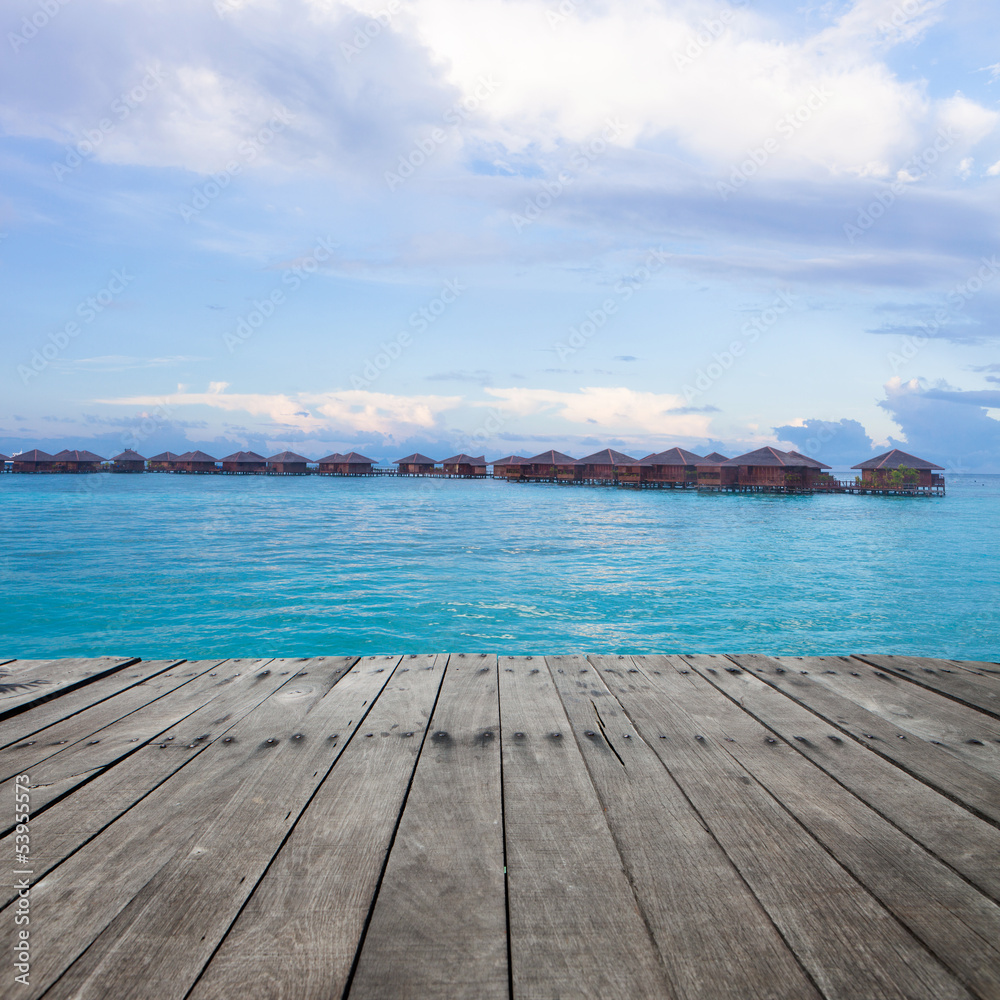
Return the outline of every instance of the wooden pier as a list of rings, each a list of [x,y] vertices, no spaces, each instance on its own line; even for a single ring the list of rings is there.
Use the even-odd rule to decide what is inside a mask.
[[[886,656],[808,658],[747,656],[523,656],[443,655],[142,662],[132,658],[0,662],[0,758],[3,763],[3,997],[211,1000],[456,998],[762,1000],[997,1000],[1000,988],[1000,665]]]

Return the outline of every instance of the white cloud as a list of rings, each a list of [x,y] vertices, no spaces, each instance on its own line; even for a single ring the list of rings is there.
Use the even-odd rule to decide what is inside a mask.
[[[511,153],[540,153],[596,136],[609,118],[622,121],[621,146],[666,142],[711,171],[721,171],[770,138],[781,146],[767,166],[771,175],[890,174],[944,122],[962,133],[955,152],[964,153],[997,124],[995,113],[960,95],[941,102],[929,98],[922,82],[903,80],[883,62],[887,49],[917,36],[938,17],[943,0],[856,0],[827,28],[804,38],[781,38],[782,26],[750,8],[725,8],[716,0],[697,0],[669,7],[632,0],[597,7],[581,4],[565,20],[551,24],[552,0],[411,0],[350,60],[341,49],[370,18],[358,0],[227,0],[221,17],[203,0],[177,0],[169,6],[138,0],[96,0],[85,11],[91,22],[89,64],[102,65],[99,79],[67,50],[62,56],[65,87],[47,84],[61,34],[49,33],[0,70],[0,121],[9,132],[72,143],[108,113],[112,101],[156,65],[164,83],[104,140],[93,155],[109,162],[183,167],[205,174],[240,158],[241,145],[284,106],[297,116],[287,132],[261,150],[253,162],[326,172],[350,169],[378,177],[457,100],[474,95],[486,77],[496,80],[496,91],[478,104],[474,118],[435,152],[435,164],[449,162],[466,142],[499,142]],[[818,93],[830,95],[805,121],[786,131],[779,123]],[[704,34],[704,21],[717,23],[717,38]],[[78,16],[68,7],[62,15],[68,29]],[[723,9],[733,15],[725,25],[718,20]],[[113,17],[115,30],[101,29]]]
[[[282,430],[311,434],[380,434],[389,437],[404,437],[415,432],[432,430],[443,413],[456,408],[463,401],[458,397],[436,396],[401,396],[357,390],[324,393],[276,394],[226,393],[227,383],[210,383],[209,391],[201,393],[181,391],[163,396],[138,396],[93,400],[104,405],[187,407],[201,406],[230,413],[244,413],[270,421],[272,433]]]
[[[572,423],[583,425],[591,433],[596,424],[604,434],[615,435],[642,433],[688,437],[708,437],[710,419],[706,414],[673,412],[684,408],[685,402],[682,396],[638,391],[623,387],[583,387],[577,392],[522,388],[488,388],[484,390],[496,400],[488,404],[518,417],[550,414]]]

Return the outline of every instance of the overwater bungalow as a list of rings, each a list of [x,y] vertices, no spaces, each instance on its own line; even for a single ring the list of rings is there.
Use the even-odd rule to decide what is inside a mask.
[[[371,475],[376,460],[371,459],[352,451],[346,454],[334,453],[319,460],[319,470],[320,474],[347,475]]]
[[[658,483],[677,485],[699,485],[699,471],[718,470],[718,463],[713,463],[698,455],[681,448],[676,447],[645,458],[639,463],[641,470],[641,482]],[[717,471],[715,477],[716,482],[708,485],[717,485],[718,477]]]
[[[721,463],[729,460],[727,457],[717,452],[712,452],[704,456],[706,461],[717,463]]]
[[[401,475],[424,475],[434,473],[436,464],[435,460],[419,453],[415,453],[393,462],[398,466],[398,473]]]
[[[9,457],[0,453],[0,472],[5,472],[7,464],[10,460]]]
[[[822,473],[831,467],[799,453],[790,453],[771,447],[764,447],[721,463],[721,485],[798,489],[809,489],[817,482],[828,478]]]
[[[290,474],[303,475],[308,472],[307,465],[309,460],[305,457],[290,451],[284,451],[266,459],[267,471],[274,474]]]
[[[522,456],[513,454],[496,460],[491,463],[493,470],[493,477],[506,479],[509,478],[517,478],[520,474],[520,466],[527,460]]]
[[[239,451],[222,459],[222,469],[223,473],[246,474],[260,474],[267,471],[267,459],[253,451]]]
[[[54,469],[54,456],[37,449],[34,449],[11,457],[12,472],[23,473],[50,472]]]
[[[525,459],[520,466],[520,479],[533,480],[575,481],[576,477],[576,459],[555,450],[549,450],[538,455]]]
[[[470,478],[486,476],[487,464],[484,456],[474,457],[461,453],[444,460],[442,464],[445,475],[466,477]]]
[[[862,484],[881,487],[904,486],[934,486],[943,485],[943,477],[933,473],[943,471],[943,467],[896,449],[889,451],[852,467],[861,471]]]
[[[815,463],[816,469],[812,478],[812,485],[822,485],[835,482],[826,470],[828,470],[832,467],[819,462],[794,450],[790,450],[787,454],[793,458],[803,459],[808,463]]]
[[[216,464],[218,460],[202,451],[193,450],[176,457],[173,471],[188,473],[214,473],[218,471]]]
[[[145,471],[146,463],[146,459],[135,451],[131,449],[127,449],[112,458],[111,471],[117,473],[140,473]]]
[[[106,460],[92,452],[84,450],[64,450],[53,456],[53,470],[58,472],[71,473],[92,473],[101,471],[101,463]]]
[[[147,459],[147,467],[148,471],[162,472],[172,472],[176,471],[176,463],[180,460],[182,456],[169,451],[166,451]]]
[[[578,479],[612,482],[616,481],[621,469],[630,469],[637,465],[638,460],[621,452],[608,448],[580,459],[575,464]]]

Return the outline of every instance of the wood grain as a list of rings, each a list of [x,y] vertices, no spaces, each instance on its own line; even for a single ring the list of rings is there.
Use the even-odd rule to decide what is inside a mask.
[[[995,717],[968,693],[1000,691],[1000,665],[908,658],[689,656],[505,657],[459,655],[187,662],[15,661],[0,668],[31,699],[0,721],[0,778],[30,772],[34,796],[30,846],[32,971],[24,997],[195,1000],[318,1000],[567,998],[699,1000],[1000,1000],[1000,804]],[[0,948],[12,953],[17,884],[0,879]],[[0,836],[0,853],[14,857],[14,839]]]
[[[187,715],[213,700],[223,691],[230,674],[216,662],[211,661],[195,666],[187,663],[163,672],[48,729],[30,740],[11,745],[0,752],[0,798],[6,796],[11,776],[30,771],[35,792],[32,803],[33,811],[37,812],[72,785],[72,779],[85,780],[98,770],[131,753]]]
[[[759,666],[743,671],[723,657],[715,657],[717,667],[702,667],[703,674],[769,729],[795,745],[798,750],[847,789],[937,856],[996,902],[1000,902],[1000,871],[995,861],[1000,854],[1000,831],[956,802],[945,797],[892,762],[871,752],[864,742],[852,739],[840,724],[824,717],[769,683],[761,671],[772,668]],[[751,663],[757,661],[738,656],[729,659]]]
[[[31,854],[35,880],[40,879],[173,776],[194,760],[209,746],[289,680],[292,674],[269,669],[270,661],[230,660],[226,664],[233,674],[224,705],[206,705],[164,734],[162,741],[148,746],[95,777],[93,781],[78,786],[71,795],[46,810],[31,821]],[[186,808],[184,795],[199,793],[205,784],[197,771],[189,772],[171,788],[177,796],[175,809]],[[14,897],[15,889],[6,882],[0,885],[0,905],[7,905]],[[12,851],[12,840],[9,836],[0,840],[0,850]]]
[[[0,749],[24,740],[45,738],[35,734],[41,734],[50,726],[76,715],[90,707],[127,690],[132,686],[146,682],[155,676],[185,662],[181,660],[160,660],[156,661],[139,661],[115,673],[35,706],[10,718],[0,722]]]
[[[191,993],[191,1000],[239,997],[243,1000],[307,1000],[342,996],[354,962],[440,686],[447,657],[419,656],[404,659],[281,849]]]
[[[601,671],[638,730],[662,760],[782,934],[823,995],[831,1000],[938,1000],[970,997],[969,992],[941,966],[847,870],[835,861],[729,753],[727,738],[737,738],[728,732],[709,739],[675,693],[674,670],[653,667],[637,676],[618,668]]]
[[[94,682],[100,678],[117,672],[137,662],[137,658],[104,657],[71,659],[54,661],[40,661],[10,672],[8,678],[0,677],[0,722],[12,717],[55,696]]]
[[[810,678],[848,698],[868,711],[885,719],[906,732],[942,748],[967,764],[977,768],[996,778],[1000,778],[1000,721],[977,710],[856,659],[818,657],[811,660]],[[778,657],[786,668],[796,669],[802,661]]]
[[[974,679],[965,672],[940,662],[930,665],[928,661],[913,657],[872,655],[864,654],[855,658],[895,674],[913,683],[937,692],[990,715],[995,719],[1000,719],[1000,691],[988,675],[981,679]]]
[[[957,759],[943,747],[937,747],[921,738],[912,738],[901,728],[820,683],[809,675],[829,668],[823,658],[804,658],[795,660],[796,666],[792,671],[773,658],[756,655],[738,655],[730,658],[736,663],[832,724],[868,749],[921,780],[939,792],[994,822],[1000,822],[1000,780]]]
[[[745,1000],[750,997],[771,1000],[806,1000],[820,997],[764,910],[647,742],[643,739],[601,677],[599,670],[613,669],[624,661],[610,657],[551,657],[545,658],[637,897],[656,942],[677,996],[686,1000]]]
[[[503,766],[513,998],[548,1000],[553,997],[591,998],[598,1000],[675,996],[624,867],[545,661],[528,657],[502,657],[499,662]]]
[[[430,727],[430,737],[424,744],[350,989],[351,1000],[421,1000],[430,996],[459,1000],[505,1000],[509,996],[500,751],[500,726],[496,655],[451,655]]]
[[[980,997],[1000,998],[1000,909],[933,855],[819,769],[798,749],[807,738],[800,736],[768,743],[768,731],[708,680],[717,660],[704,655],[683,658],[658,658],[652,662],[670,664],[675,670],[671,678],[676,695],[706,737],[722,740],[727,751],[790,812],[873,896],[879,900],[968,988]],[[676,672],[686,667],[695,668],[685,677]],[[873,781],[873,794],[878,797],[877,781]],[[827,727],[826,739],[837,732]],[[750,682],[764,686],[762,681],[750,677]]]
[[[326,732],[310,731],[308,740],[293,740],[311,710],[322,702],[346,669],[342,658],[315,661],[308,671],[288,670],[288,680],[227,732],[226,741],[216,739],[198,757],[198,769],[183,768],[34,887],[31,913],[39,919],[39,957],[33,965],[30,996],[113,997],[183,996],[200,968],[197,940],[212,929],[221,937],[228,923],[212,920],[214,903],[230,894],[249,893],[255,880],[236,870],[240,856],[256,859],[272,842],[275,826],[285,822],[283,804],[258,796],[258,781],[264,777],[268,793],[277,795],[278,781],[266,782],[281,756],[312,755],[317,747],[330,748]],[[290,783],[297,789],[311,778],[308,766]],[[207,894],[194,905],[201,886]],[[200,943],[209,954],[214,943]]]

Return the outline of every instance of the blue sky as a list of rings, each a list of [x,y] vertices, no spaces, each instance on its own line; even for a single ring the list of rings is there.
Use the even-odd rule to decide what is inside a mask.
[[[387,460],[411,451],[533,454],[552,445],[578,457],[609,445],[637,455],[674,445],[732,454],[765,444],[797,448],[839,467],[897,445],[955,470],[1000,471],[1000,30],[988,0],[860,0],[840,3],[460,0],[18,0],[5,5],[0,26],[0,279],[3,283],[0,449],[89,447],[107,456],[121,449],[296,450],[312,457],[350,448]]]

